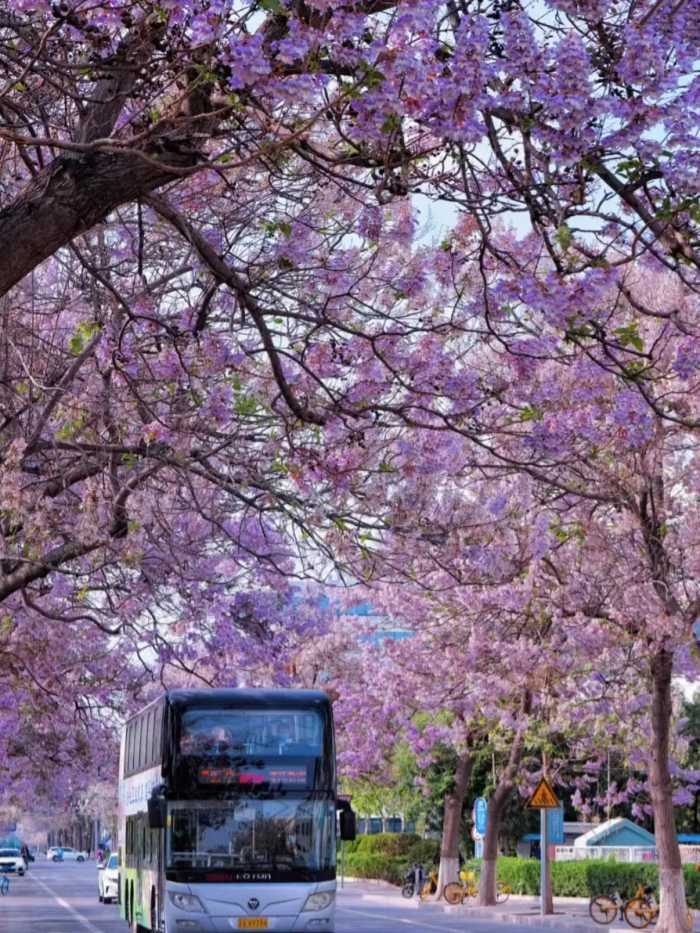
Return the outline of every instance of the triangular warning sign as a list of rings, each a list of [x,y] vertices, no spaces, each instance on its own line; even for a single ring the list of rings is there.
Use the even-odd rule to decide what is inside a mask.
[[[561,806],[554,790],[548,780],[543,777],[539,782],[526,806],[529,808],[544,809],[557,809]]]

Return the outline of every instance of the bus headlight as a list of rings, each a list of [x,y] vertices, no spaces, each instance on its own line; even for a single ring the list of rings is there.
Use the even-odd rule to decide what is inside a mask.
[[[174,906],[183,911],[196,912],[206,912],[200,900],[197,896],[191,894],[176,892],[169,892],[169,897]]]
[[[333,902],[335,897],[334,892],[320,892],[309,895],[301,912],[312,911],[320,911],[329,907]]]

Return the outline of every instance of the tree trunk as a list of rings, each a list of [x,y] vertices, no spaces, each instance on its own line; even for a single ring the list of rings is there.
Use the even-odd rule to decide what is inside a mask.
[[[529,691],[524,694],[523,705],[523,717],[514,737],[507,764],[502,773],[494,792],[488,800],[487,832],[484,840],[483,857],[480,877],[478,901],[478,906],[492,906],[496,904],[497,862],[500,823],[503,811],[513,789],[518,768],[524,751],[526,726],[531,704],[531,698]]]
[[[651,721],[651,745],[649,773],[650,791],[654,812],[656,843],[659,861],[660,909],[657,933],[685,933],[688,929],[684,882],[679,846],[676,835],[671,776],[668,763],[672,708],[671,682],[673,662],[673,653],[662,648],[653,659],[651,667],[653,682]]]
[[[466,796],[473,763],[471,752],[467,750],[459,754],[455,773],[453,790],[445,796],[443,826],[437,887],[435,899],[440,900],[446,884],[458,880],[459,874],[459,845],[462,828],[462,812]]]
[[[178,178],[177,170],[192,168],[197,161],[193,152],[169,151],[166,156],[156,152],[150,153],[145,159],[139,152],[109,153],[96,151],[85,155],[59,157],[33,179],[19,197],[0,211],[0,241],[8,245],[9,259],[0,265],[0,295],[6,294],[10,288],[60,248],[107,217],[116,207],[135,200]]]
[[[501,816],[511,790],[512,784],[506,788],[502,777],[488,802],[488,812],[486,833],[483,844],[483,856],[480,874],[478,906],[492,906],[496,904],[497,861],[498,849],[498,839]]]

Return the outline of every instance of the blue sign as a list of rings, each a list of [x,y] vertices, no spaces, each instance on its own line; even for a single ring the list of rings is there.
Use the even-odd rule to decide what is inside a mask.
[[[487,827],[488,807],[486,799],[482,797],[480,797],[475,800],[473,809],[474,815],[474,827],[477,834],[481,836],[485,836]]]
[[[564,817],[563,806],[556,809],[549,809],[546,811],[547,825],[547,837],[549,845],[562,845],[564,842]]]

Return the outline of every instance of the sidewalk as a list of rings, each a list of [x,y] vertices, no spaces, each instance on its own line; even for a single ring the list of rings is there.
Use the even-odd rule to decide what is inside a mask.
[[[565,930],[569,933],[590,933],[606,929],[593,922],[588,914],[588,898],[554,898],[554,914],[542,917],[540,913],[539,896],[511,895],[506,903],[490,907],[476,907],[468,904],[453,906],[434,901],[420,901],[416,898],[404,899],[397,887],[385,882],[366,879],[345,878],[344,885],[366,901],[387,906],[400,904],[404,907],[411,907],[423,911],[438,911],[501,923],[538,926],[550,926],[554,929]],[[606,928],[612,931],[631,930],[625,921],[617,920]],[[700,912],[693,911],[694,929],[699,929],[698,920]],[[339,892],[342,897],[342,890],[339,886]]]

